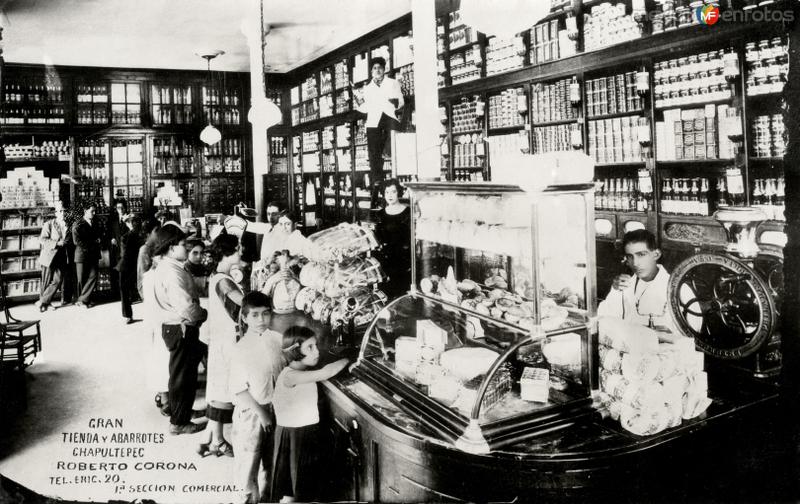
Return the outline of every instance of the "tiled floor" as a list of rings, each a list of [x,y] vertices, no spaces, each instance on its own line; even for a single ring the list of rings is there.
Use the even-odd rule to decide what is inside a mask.
[[[196,446],[207,437],[205,432],[192,435],[170,436],[167,421],[154,406],[153,395],[146,387],[145,364],[149,339],[142,323],[125,325],[118,302],[85,309],[72,306],[41,314],[31,305],[14,307],[15,316],[27,319],[42,318],[43,352],[28,371],[28,408],[10,418],[0,439],[0,475],[41,494],[70,500],[93,501],[153,499],[158,502],[195,503],[229,502],[233,500],[232,483],[233,458],[202,457],[195,453]],[[93,455],[79,450],[105,448],[125,456]]]

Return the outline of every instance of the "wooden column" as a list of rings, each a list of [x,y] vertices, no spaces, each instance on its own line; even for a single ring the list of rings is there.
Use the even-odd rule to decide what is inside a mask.
[[[260,0],[248,0],[249,14],[242,22],[241,29],[248,42],[250,58],[250,75],[251,105],[264,97],[265,90],[264,79],[262,35],[263,24]],[[268,173],[269,161],[269,153],[267,137],[267,126],[257,121],[252,124],[252,137],[253,181],[255,205],[258,221],[264,213],[264,198],[263,175]]]
[[[418,176],[420,180],[431,180],[440,178],[440,141],[439,136],[440,124],[438,114],[437,45],[435,2],[430,0],[412,0],[412,19],[414,54],[414,70],[416,109],[416,139]]]

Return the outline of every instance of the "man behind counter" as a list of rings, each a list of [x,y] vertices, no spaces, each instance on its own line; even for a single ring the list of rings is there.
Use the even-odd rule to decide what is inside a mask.
[[[642,229],[628,232],[623,236],[624,262],[632,271],[633,275],[621,274],[614,278],[612,287],[605,300],[598,305],[598,316],[610,316],[649,326],[651,319],[653,325],[665,327],[673,332],[677,332],[669,307],[667,296],[669,273],[658,262],[661,256],[661,251],[657,246],[655,236],[651,232]]]

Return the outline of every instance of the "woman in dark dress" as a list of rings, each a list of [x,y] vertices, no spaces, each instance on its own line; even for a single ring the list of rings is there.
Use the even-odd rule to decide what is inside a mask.
[[[384,198],[386,205],[380,212],[375,234],[381,245],[378,255],[382,267],[388,278],[380,287],[391,300],[409,291],[411,279],[410,226],[410,209],[398,200],[403,195],[403,188],[396,179],[389,179],[384,184]]]

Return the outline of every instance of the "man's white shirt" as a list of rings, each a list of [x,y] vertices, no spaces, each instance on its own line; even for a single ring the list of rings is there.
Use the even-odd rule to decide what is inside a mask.
[[[598,316],[607,316],[619,318],[647,326],[651,315],[656,326],[665,326],[674,333],[680,334],[674,321],[669,304],[668,293],[669,273],[659,264],[657,273],[654,279],[648,282],[634,276],[627,288],[620,290],[612,288],[605,299],[598,305]]]
[[[395,120],[395,109],[403,106],[404,102],[401,87],[398,81],[385,76],[380,86],[376,85],[374,81],[372,81],[364,87],[364,101],[358,108],[359,111],[367,114],[366,127],[371,128],[377,127],[383,113]],[[398,106],[396,107],[389,101],[393,99],[398,99]]]

